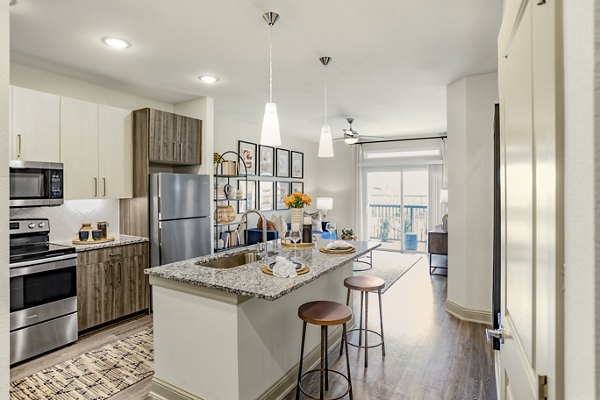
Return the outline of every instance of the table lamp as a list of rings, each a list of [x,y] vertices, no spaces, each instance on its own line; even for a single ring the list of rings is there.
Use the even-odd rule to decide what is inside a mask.
[[[333,198],[329,197],[317,197],[317,209],[321,210],[323,213],[323,218],[326,218],[326,212],[333,209]]]

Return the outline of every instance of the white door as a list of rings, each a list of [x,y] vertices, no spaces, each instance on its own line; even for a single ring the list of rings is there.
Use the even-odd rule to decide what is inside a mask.
[[[100,183],[98,177],[98,104],[62,97],[61,102],[61,160],[64,164],[64,185],[65,199],[87,199],[100,198]]]
[[[99,188],[99,196],[103,198],[132,198],[133,169],[132,138],[132,111],[103,105],[99,105],[99,164],[98,168]]]
[[[11,119],[11,159],[33,161],[60,162],[60,96],[14,86],[12,90]]]
[[[499,39],[499,80],[501,116],[502,254],[502,321],[504,342],[501,346],[497,367],[500,399],[551,399],[562,398],[561,342],[557,339],[563,319],[558,305],[560,298],[560,270],[562,263],[562,225],[561,212],[562,184],[560,180],[561,158],[557,144],[562,134],[557,127],[562,114],[557,105],[556,68],[559,64],[554,21],[557,4],[551,0],[541,2],[515,0],[506,2],[505,13]]]

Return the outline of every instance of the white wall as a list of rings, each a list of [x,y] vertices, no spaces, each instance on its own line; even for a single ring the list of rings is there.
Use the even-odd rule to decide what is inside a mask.
[[[353,228],[356,234],[359,228],[353,225],[353,218],[356,186],[355,181],[355,165],[353,157],[353,147],[346,144],[342,141],[334,141],[334,158],[318,158],[318,188],[319,196],[326,197],[331,197],[334,199],[333,210],[329,211],[326,219],[336,222],[338,233],[343,228]]]
[[[590,399],[600,397],[600,369],[597,364],[600,358],[599,302],[600,274],[595,272],[600,262],[600,252],[598,240],[598,223],[600,216],[600,170],[599,138],[600,134],[600,72],[597,68],[594,77],[594,64],[598,65],[600,53],[600,9],[594,6],[594,2],[564,1],[565,131],[565,211],[564,332],[564,343],[565,399]],[[594,23],[596,27],[596,36],[594,39]]]
[[[8,2],[0,2],[0,166],[0,212],[0,257],[0,398],[8,398],[9,390],[9,297],[8,257],[8,221],[8,198],[9,194],[8,185],[9,135],[8,131],[9,123],[8,115],[9,105],[9,37],[9,10]]]
[[[448,213],[449,217],[448,250],[448,301],[454,303],[468,311],[491,313],[493,238],[493,128],[494,106],[498,101],[497,74],[491,73],[466,77],[448,85],[448,135],[446,151],[448,175]]]
[[[155,100],[108,88],[69,77],[64,75],[26,66],[12,62],[10,65],[10,83],[13,85],[73,98],[96,103],[105,104],[110,106],[133,110],[148,107],[154,108],[166,111],[173,111],[173,105]]]

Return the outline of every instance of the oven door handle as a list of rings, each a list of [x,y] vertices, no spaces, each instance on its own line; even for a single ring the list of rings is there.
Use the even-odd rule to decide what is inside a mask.
[[[58,257],[51,261],[45,260],[46,262],[33,265],[25,265],[21,267],[17,267],[11,266],[10,271],[10,278],[33,274],[47,271],[56,270],[67,268],[76,267],[76,259],[71,255]]]

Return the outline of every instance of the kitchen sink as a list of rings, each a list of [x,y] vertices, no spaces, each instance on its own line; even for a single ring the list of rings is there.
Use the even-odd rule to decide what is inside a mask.
[[[256,252],[246,252],[229,256],[206,262],[199,264],[200,266],[223,269],[234,268],[242,265],[247,264],[256,260]]]

